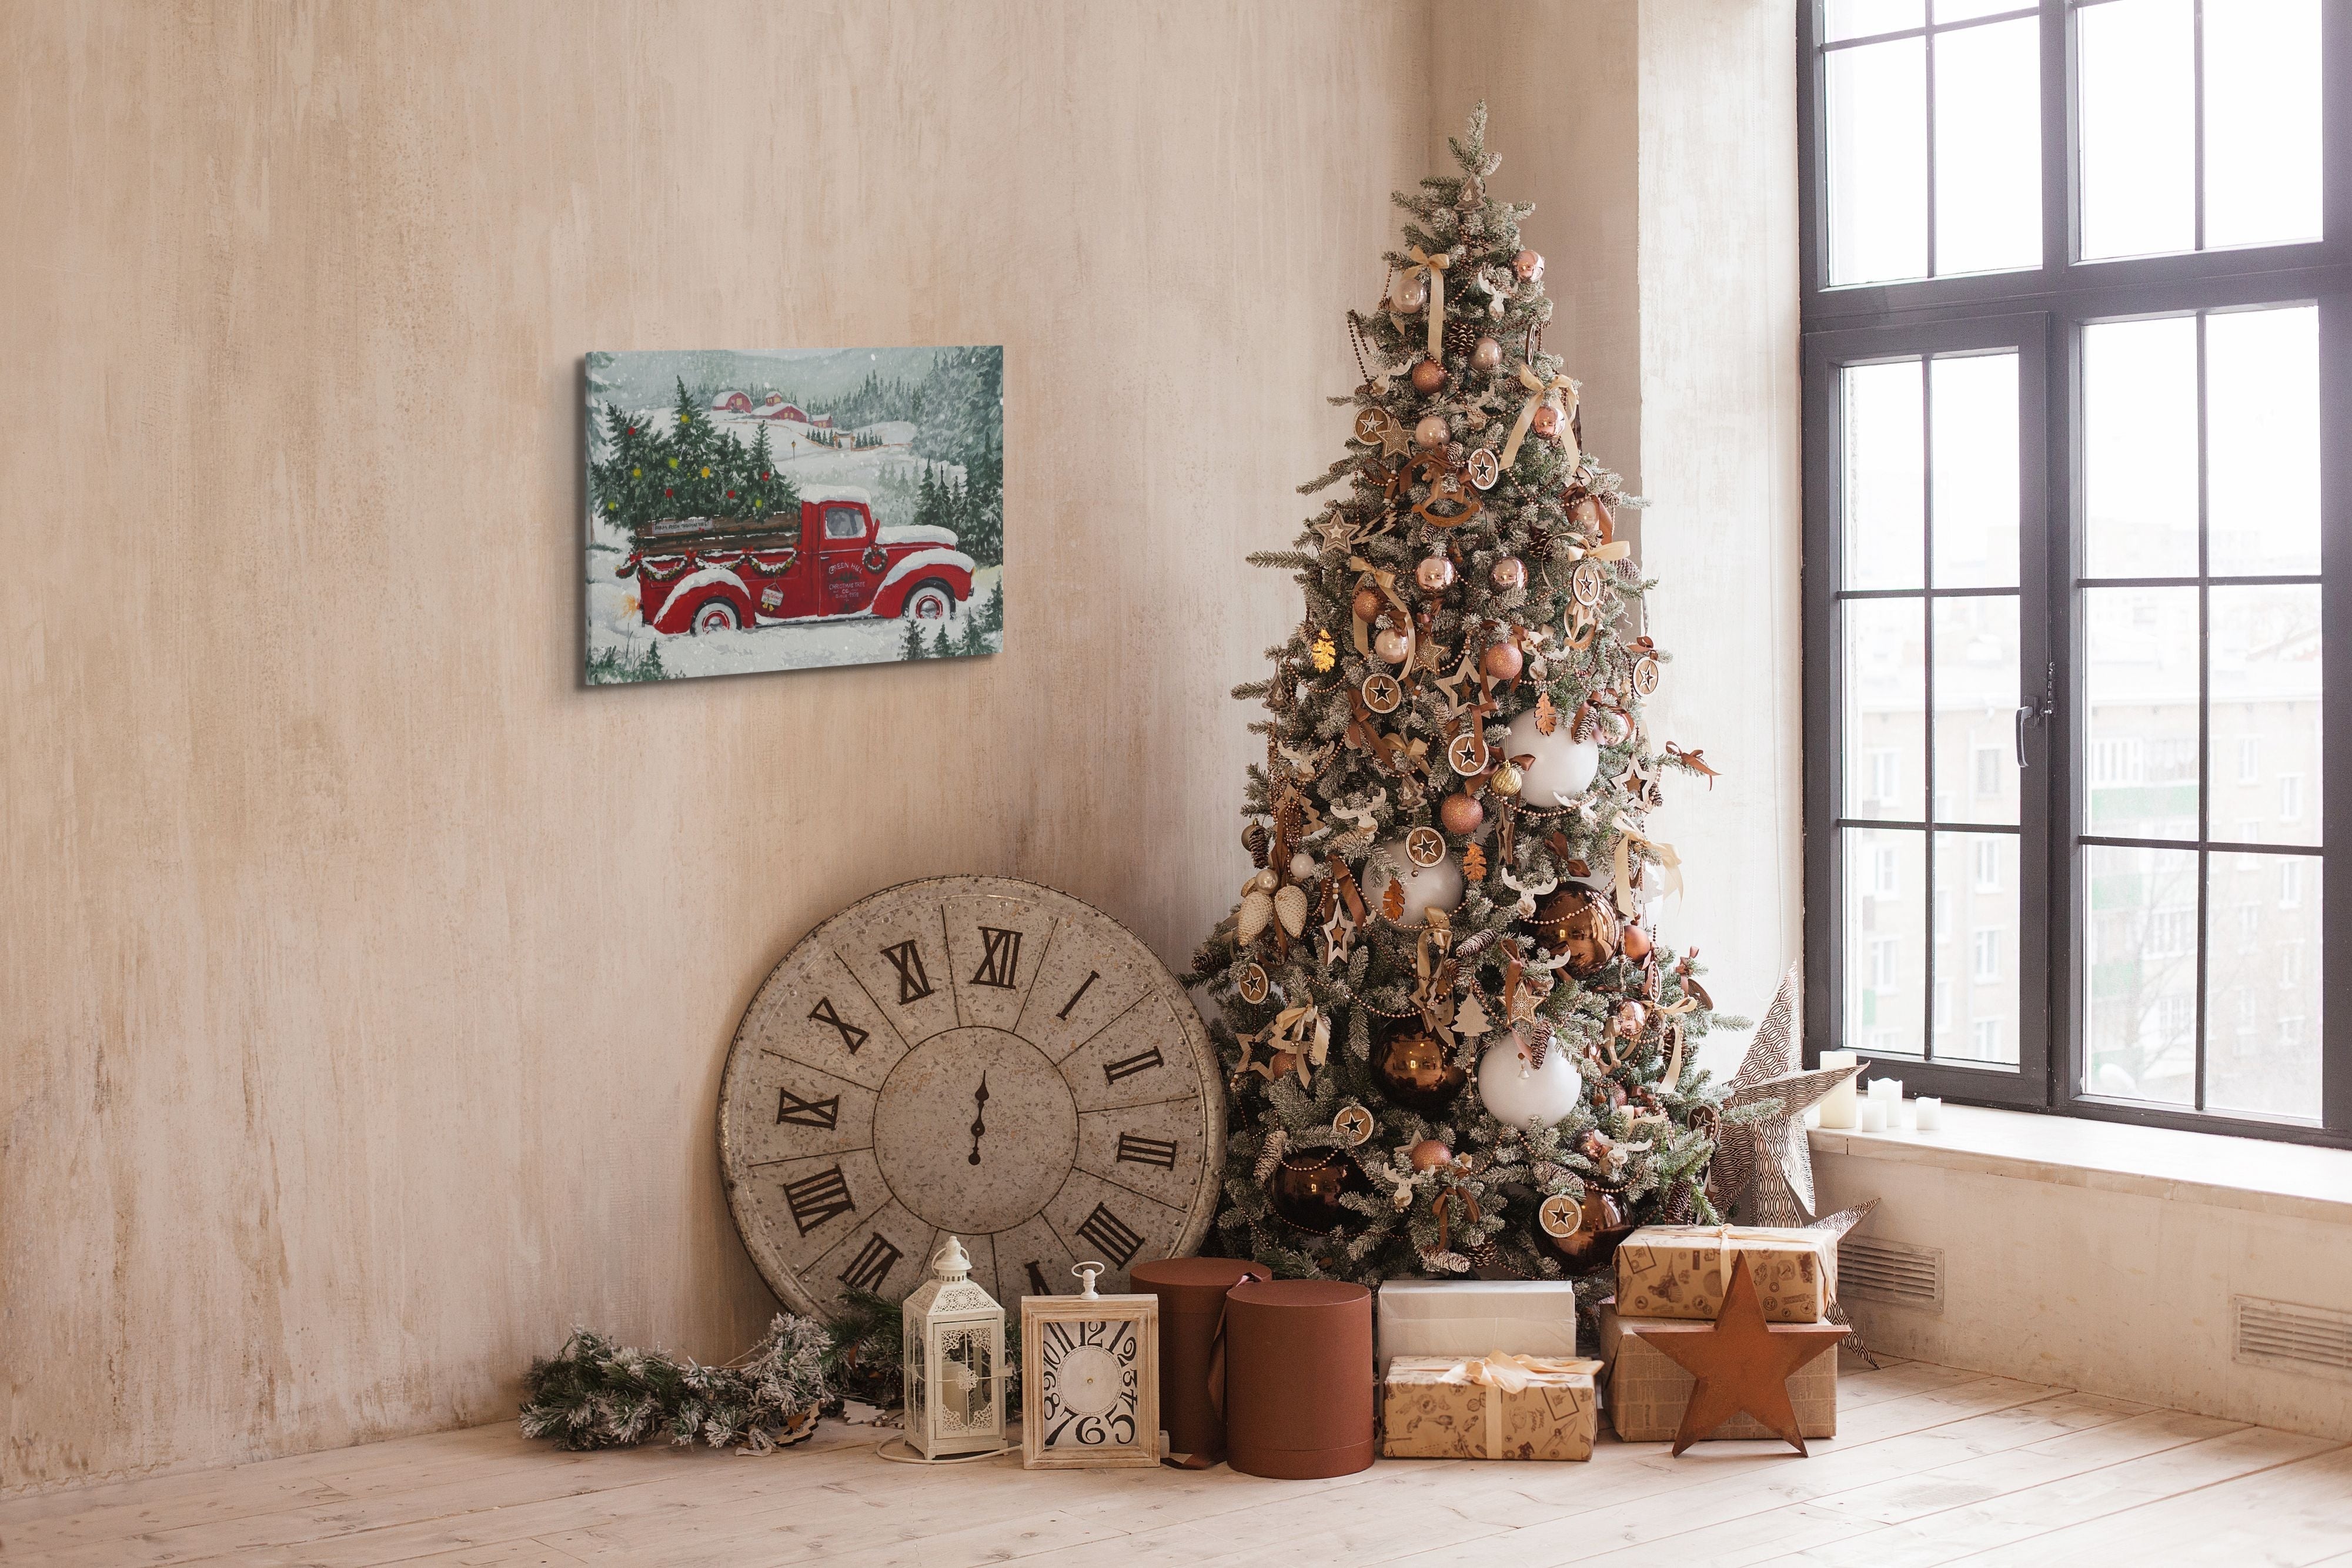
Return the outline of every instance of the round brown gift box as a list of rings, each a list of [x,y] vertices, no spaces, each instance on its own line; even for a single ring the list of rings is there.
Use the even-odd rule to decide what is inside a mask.
[[[1267,1281],[1237,1284],[1226,1297],[1226,1430],[1228,1460],[1236,1471],[1274,1479],[1322,1479],[1369,1469],[1375,1456],[1372,1297],[1364,1287],[1331,1281]]]
[[[1224,1453],[1224,1423],[1213,1402],[1209,1381],[1216,1335],[1225,1310],[1227,1291],[1242,1281],[1265,1277],[1262,1267],[1243,1260],[1190,1257],[1136,1264],[1129,1272],[1133,1289],[1156,1295],[1160,1304],[1160,1411],[1171,1452],[1216,1458]]]

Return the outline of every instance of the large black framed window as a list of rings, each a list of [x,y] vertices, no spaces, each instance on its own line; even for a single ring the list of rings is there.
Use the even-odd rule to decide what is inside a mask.
[[[1918,1088],[1966,1102],[2352,1145],[2352,1010],[2326,980],[2352,973],[2352,868],[2329,848],[2352,845],[2352,5],[2313,0],[1801,0],[1799,42],[1804,320],[1807,1049],[1850,1048]]]

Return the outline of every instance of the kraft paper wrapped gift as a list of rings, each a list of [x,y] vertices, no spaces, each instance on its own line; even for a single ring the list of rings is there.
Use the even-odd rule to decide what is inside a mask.
[[[1596,1361],[1541,1358],[1497,1353],[1473,1358],[1401,1356],[1391,1362],[1381,1384],[1382,1455],[1387,1458],[1470,1458],[1528,1460],[1589,1460],[1597,1431]]]
[[[1675,1437],[1695,1382],[1694,1375],[1630,1330],[1686,1320],[1621,1318],[1612,1305],[1604,1302],[1600,1311],[1599,1335],[1601,1358],[1607,1364],[1603,1385],[1612,1429],[1626,1441],[1670,1441]],[[1788,1386],[1801,1435],[1808,1438],[1835,1437],[1837,1425],[1837,1354],[1833,1351],[1814,1359],[1790,1377]],[[1770,1439],[1774,1437],[1749,1415],[1740,1414],[1717,1431],[1717,1437]]]
[[[1835,1239],[1830,1233],[1796,1228],[1652,1225],[1636,1230],[1624,1239],[1616,1254],[1616,1303],[1625,1317],[1712,1321],[1721,1310],[1733,1255],[1747,1255],[1766,1322],[1811,1324],[1822,1320],[1834,1295]]]
[[[1499,1344],[1538,1357],[1572,1358],[1578,1355],[1576,1304],[1572,1282],[1511,1280],[1507,1281],[1395,1280],[1381,1284],[1375,1300],[1377,1354],[1383,1367],[1398,1356],[1464,1358],[1480,1356]]]

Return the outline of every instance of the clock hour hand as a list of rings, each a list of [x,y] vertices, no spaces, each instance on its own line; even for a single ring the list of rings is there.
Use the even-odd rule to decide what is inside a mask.
[[[985,1072],[975,1092],[975,1116],[970,1129],[973,1141],[971,1151],[969,1156],[969,1164],[975,1166],[981,1164],[980,1141],[985,1130],[984,1109],[989,1094]]]

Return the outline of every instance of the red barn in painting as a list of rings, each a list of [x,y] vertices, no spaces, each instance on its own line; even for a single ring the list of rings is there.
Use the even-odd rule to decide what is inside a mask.
[[[739,391],[727,391],[719,392],[713,400],[711,405],[713,411],[740,413],[750,413],[752,407],[751,401],[748,393]]]
[[[758,411],[762,418],[804,423],[809,423],[809,416],[799,407],[776,398]]]

